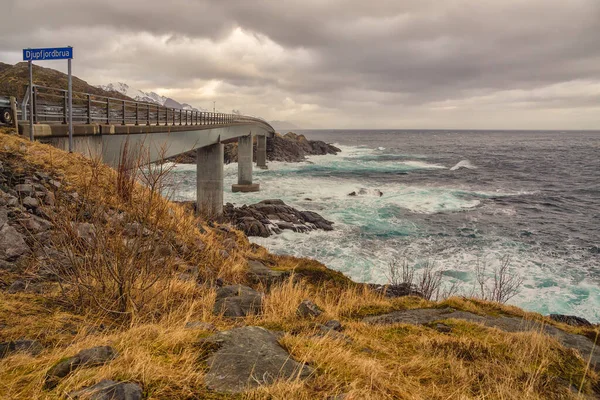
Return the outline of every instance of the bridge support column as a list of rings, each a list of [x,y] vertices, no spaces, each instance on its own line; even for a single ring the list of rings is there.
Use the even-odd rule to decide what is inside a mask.
[[[215,144],[197,149],[197,213],[206,217],[213,218],[222,215],[223,211],[223,185],[224,171],[224,145],[220,143]]]
[[[265,135],[257,136],[257,150],[256,159],[257,167],[261,169],[268,169],[266,162],[267,160],[267,139]]]
[[[238,142],[238,184],[232,185],[232,192],[254,192],[259,191],[259,184],[253,184],[252,181],[253,159],[253,148],[252,135],[239,137]]]

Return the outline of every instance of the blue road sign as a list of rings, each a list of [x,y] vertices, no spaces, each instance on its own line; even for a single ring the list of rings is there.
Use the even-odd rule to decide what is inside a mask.
[[[64,59],[73,59],[73,47],[65,47],[63,48],[52,48],[30,49],[23,49],[23,60],[26,61],[55,60]]]

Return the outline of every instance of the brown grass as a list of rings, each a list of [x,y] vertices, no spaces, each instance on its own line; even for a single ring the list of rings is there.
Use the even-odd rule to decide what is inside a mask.
[[[74,154],[70,155],[39,143],[29,143],[12,136],[0,135],[0,159],[15,158],[21,167],[34,166],[63,177],[67,191],[77,191],[86,201],[62,205],[66,211],[58,220],[64,245],[83,258],[80,268],[91,268],[91,262],[108,263],[115,261],[108,253],[119,254],[118,260],[137,268],[148,267],[148,275],[157,274],[157,286],[152,288],[142,312],[139,307],[124,308],[131,314],[125,319],[104,310],[110,301],[97,308],[91,303],[76,303],[77,295],[52,286],[42,294],[0,294],[0,342],[24,337],[39,340],[46,348],[38,357],[16,354],[0,361],[0,399],[63,399],[67,393],[103,379],[128,380],[140,383],[149,399],[325,399],[347,393],[346,400],[357,399],[563,399],[594,398],[592,386],[598,383],[597,373],[586,371],[586,361],[554,340],[535,332],[510,334],[463,321],[447,321],[453,331],[446,335],[428,327],[398,324],[390,326],[373,326],[360,322],[363,316],[411,308],[448,306],[480,314],[521,316],[553,323],[538,315],[509,306],[478,300],[455,298],[436,303],[413,297],[387,300],[314,261],[275,256],[251,245],[241,233],[208,226],[185,209],[149,192],[143,186],[135,185],[128,200],[118,194],[117,172]],[[286,332],[280,343],[298,360],[309,363],[316,371],[306,382],[282,382],[235,396],[212,393],[202,384],[206,366],[201,359],[202,351],[197,343],[210,332],[185,329],[187,321],[211,322],[221,330],[252,324]],[[216,291],[208,284],[202,285],[176,278],[181,264],[198,267],[201,280],[210,281],[218,277],[228,282],[244,282],[248,258],[258,259],[276,269],[295,271],[292,278],[271,288],[265,297],[262,315],[233,320],[212,315]],[[174,256],[162,260],[149,256],[144,260],[133,260],[140,253],[123,248],[119,227],[102,220],[102,212],[110,209],[126,212],[130,221],[143,221],[162,233],[151,239],[138,239],[137,250],[153,239],[173,244]],[[51,366],[85,348],[108,344],[114,346],[120,356],[105,366],[78,369],[51,391],[42,389],[44,375]],[[94,250],[78,243],[66,227],[72,219],[98,224],[99,246]],[[347,340],[318,336],[318,325],[332,319],[341,320]],[[304,299],[310,299],[325,311],[320,317],[300,319],[296,314],[297,305]],[[592,332],[560,326],[572,332]],[[141,301],[136,293],[130,301]],[[152,270],[158,264],[164,272]]]

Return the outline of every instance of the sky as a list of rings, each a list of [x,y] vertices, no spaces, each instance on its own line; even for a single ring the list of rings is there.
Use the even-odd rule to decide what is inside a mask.
[[[22,48],[74,46],[73,74],[95,85],[121,81],[144,91],[153,91],[193,105],[211,109],[213,100],[223,113],[235,109],[270,120],[285,120],[305,128],[484,129],[600,129],[600,0],[215,0],[2,0],[3,17],[0,26],[0,61],[13,64],[22,60]],[[40,65],[66,71],[65,61],[40,62]]]

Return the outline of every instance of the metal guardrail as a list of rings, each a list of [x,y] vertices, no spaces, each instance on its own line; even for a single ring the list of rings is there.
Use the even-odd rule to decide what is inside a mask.
[[[224,125],[239,123],[257,123],[263,125],[271,131],[275,130],[264,119],[236,114],[216,113],[164,107],[153,103],[139,102],[79,92],[73,92],[73,124],[110,124],[133,125],[181,126]],[[32,96],[33,106],[33,123],[67,124],[68,118],[68,91],[33,84]],[[24,99],[21,109],[26,111],[28,99]],[[23,117],[27,113],[20,112]]]

